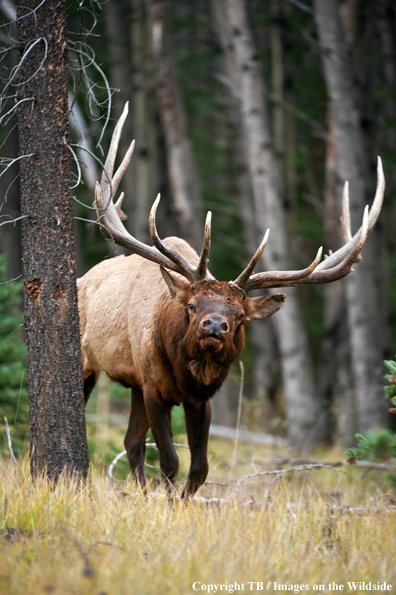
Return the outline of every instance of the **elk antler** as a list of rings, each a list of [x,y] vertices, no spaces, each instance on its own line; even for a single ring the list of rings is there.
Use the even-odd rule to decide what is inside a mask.
[[[361,261],[360,252],[368,236],[372,230],[378,218],[383,202],[385,186],[385,182],[381,159],[378,156],[377,169],[377,185],[375,197],[370,211],[365,207],[362,225],[353,237],[350,228],[349,194],[347,181],[344,187],[341,223],[343,231],[344,245],[321,262],[322,248],[320,248],[315,259],[309,267],[300,271],[272,271],[253,274],[254,269],[268,241],[269,230],[268,229],[261,244],[247,267],[233,283],[246,293],[255,289],[264,288],[275,288],[293,286],[304,284],[327,283],[340,279],[351,272],[353,263]]]
[[[114,131],[101,179],[101,183],[96,182],[94,208],[95,206],[103,235],[117,244],[157,264],[180,274],[186,278],[192,285],[210,278],[207,267],[211,235],[211,215],[209,211],[206,219],[203,246],[198,265],[194,266],[175,250],[164,243],[158,236],[155,220],[157,208],[160,200],[159,194],[151,209],[149,220],[150,234],[155,247],[148,246],[135,238],[127,231],[121,222],[127,218],[120,208],[125,194],[123,192],[115,204],[113,200],[123,175],[130,161],[134,149],[135,141],[132,142],[119,168],[113,176],[115,160],[124,123],[128,114],[128,102],[127,102]]]

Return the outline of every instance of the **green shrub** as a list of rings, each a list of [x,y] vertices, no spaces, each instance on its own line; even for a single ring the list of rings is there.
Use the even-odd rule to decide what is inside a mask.
[[[369,430],[366,437],[360,434],[356,434],[356,438],[359,440],[357,447],[348,449],[346,453],[349,462],[353,464],[358,459],[363,457],[371,460],[380,461],[386,461],[392,458],[396,457],[396,434],[389,430],[384,429],[382,430]],[[390,400],[396,407],[396,362],[392,360],[387,360],[383,362],[387,367],[390,373],[385,375],[385,379],[389,382],[389,385],[384,387],[385,397]],[[390,474],[390,479],[395,483],[396,475]],[[390,413],[396,413],[396,408],[389,408]]]
[[[388,368],[391,373],[384,376],[389,383],[389,385],[384,388],[386,398],[390,400],[395,407],[396,407],[396,362],[391,360],[385,360],[384,363]],[[390,408],[389,411],[392,413],[396,413],[396,408]]]

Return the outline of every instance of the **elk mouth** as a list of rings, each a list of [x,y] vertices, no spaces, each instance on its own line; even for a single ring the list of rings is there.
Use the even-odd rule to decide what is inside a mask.
[[[199,339],[200,345],[203,349],[209,351],[216,352],[220,351],[223,347],[224,339],[213,333],[207,335],[202,337]]]

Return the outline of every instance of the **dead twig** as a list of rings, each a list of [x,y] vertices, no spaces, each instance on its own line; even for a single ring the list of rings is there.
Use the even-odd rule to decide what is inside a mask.
[[[17,465],[17,461],[13,452],[12,445],[12,441],[10,432],[7,418],[5,417],[4,416],[5,423],[5,427],[7,438],[8,447],[10,452],[11,457],[15,465]]]
[[[290,457],[274,457],[276,458],[266,460],[264,459],[243,459],[236,461],[236,465],[250,464],[267,466],[272,465],[281,466],[287,464],[303,465],[316,464],[321,464],[332,467],[351,466],[351,465],[347,460],[335,461],[325,461],[321,462],[316,460],[308,459],[301,459]],[[364,460],[358,460],[352,465],[370,469],[387,470],[396,471],[396,465],[392,463],[387,463]]]
[[[242,361],[240,359],[239,363],[240,367],[240,382],[238,404],[237,420],[235,436],[234,448],[230,470],[231,471],[235,465],[236,460],[237,450],[239,439],[241,418],[242,404],[243,393],[244,383],[244,366]]]
[[[110,480],[111,485],[115,484],[114,483],[114,478],[112,473],[113,469],[117,462],[127,454],[127,450],[124,450],[115,457],[111,463],[108,470],[108,476]],[[157,444],[153,443],[146,443],[146,447],[151,448],[158,450]],[[183,444],[177,443],[172,443],[177,447],[188,448],[188,446]],[[155,467],[146,463],[144,464],[148,466],[148,467],[155,468],[157,467]]]

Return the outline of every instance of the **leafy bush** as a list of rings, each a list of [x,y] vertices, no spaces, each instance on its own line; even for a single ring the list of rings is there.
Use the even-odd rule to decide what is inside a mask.
[[[395,407],[396,407],[396,362],[391,360],[385,360],[384,363],[388,368],[391,373],[384,376],[389,383],[389,385],[384,388],[386,398],[390,400]],[[389,411],[396,414],[396,408],[391,408],[390,407]]]
[[[388,460],[393,457],[396,457],[396,434],[394,434],[389,430],[384,429],[382,430],[369,430],[366,437],[360,434],[356,434],[355,436],[359,441],[358,446],[347,451],[348,461],[353,463],[357,459],[365,457],[370,460]]]
[[[355,436],[359,441],[358,446],[347,450],[346,454],[350,463],[354,464],[358,458],[367,458],[373,460],[385,461],[390,459],[396,457],[396,434],[388,430],[369,430],[366,437],[360,434]],[[396,362],[392,360],[385,360],[384,363],[391,373],[385,375],[385,379],[389,382],[388,386],[384,387],[385,397],[390,400],[396,407]],[[389,408],[390,413],[396,413],[396,408]]]

